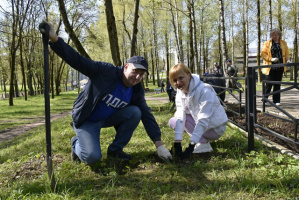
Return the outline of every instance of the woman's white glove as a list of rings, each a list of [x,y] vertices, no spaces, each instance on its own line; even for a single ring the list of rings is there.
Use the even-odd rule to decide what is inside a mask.
[[[170,150],[166,149],[164,145],[160,145],[157,149],[157,153],[160,158],[168,162],[171,162],[172,160],[172,156],[169,151]]]
[[[45,33],[46,29],[45,31],[45,26],[48,25],[50,27],[49,32],[49,38],[52,42],[56,42],[58,39],[58,37],[56,33],[52,24],[44,20],[43,19],[42,23],[39,24],[39,29],[41,33]]]
[[[280,60],[277,58],[271,58],[271,62],[276,63]]]

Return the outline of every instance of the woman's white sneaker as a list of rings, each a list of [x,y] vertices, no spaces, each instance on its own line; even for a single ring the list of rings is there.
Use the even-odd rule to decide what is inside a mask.
[[[213,149],[210,144],[211,143],[197,143],[195,146],[193,153],[204,153],[213,151]]]

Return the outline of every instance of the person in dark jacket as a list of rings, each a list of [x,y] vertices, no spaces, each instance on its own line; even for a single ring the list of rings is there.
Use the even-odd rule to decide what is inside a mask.
[[[163,79],[162,79],[160,84],[161,86],[161,90],[160,88],[161,93],[164,92],[165,92],[164,87],[165,85]]]
[[[171,85],[169,79],[166,84],[166,90],[169,98],[169,102],[174,102],[175,99],[174,90]]]
[[[73,128],[77,135],[71,139],[72,155],[72,160],[80,160],[88,164],[94,164],[102,158],[102,153],[100,143],[100,137],[101,128],[112,127],[116,128],[116,135],[113,141],[108,148],[107,157],[116,158],[123,160],[130,160],[131,156],[122,150],[129,142],[135,129],[141,120],[148,135],[156,146],[158,156],[167,161],[171,161],[172,157],[161,141],[161,131],[155,119],[146,103],[144,91],[140,82],[143,76],[148,70],[148,63],[144,57],[138,56],[131,57],[123,67],[117,67],[110,63],[95,61],[84,57],[63,41],[63,39],[57,36],[55,31],[52,25],[44,21],[40,26],[40,31],[45,32],[43,28],[47,23],[50,27],[49,36],[50,41],[49,44],[52,50],[74,69],[89,77],[89,80],[84,88],[75,101],[72,112],[73,124]]]
[[[238,72],[238,68],[234,65],[232,64],[232,60],[228,59],[226,62],[226,75],[229,77],[237,77]],[[237,80],[233,79],[227,79],[226,87],[227,86],[229,88],[238,88],[236,82],[237,84]]]
[[[223,70],[221,67],[222,66],[219,66],[217,62],[214,62],[214,68],[213,73],[218,76],[221,77],[224,75]]]

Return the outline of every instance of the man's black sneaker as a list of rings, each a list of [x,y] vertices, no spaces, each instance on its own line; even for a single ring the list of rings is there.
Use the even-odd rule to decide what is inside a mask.
[[[71,149],[71,160],[74,162],[81,162],[81,161],[78,156],[77,156],[73,150],[72,146]],[[75,137],[76,136],[72,137],[71,142],[71,147],[73,142],[73,141]]]
[[[114,151],[109,150],[109,147],[107,153],[107,158],[117,158],[121,160],[131,160],[132,158],[132,156],[126,153],[122,150]]]

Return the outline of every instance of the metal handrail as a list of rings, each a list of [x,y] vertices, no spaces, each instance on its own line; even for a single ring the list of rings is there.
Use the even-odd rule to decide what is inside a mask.
[[[264,97],[275,94],[280,93],[293,89],[299,89],[297,80],[298,74],[297,68],[299,63],[285,63],[283,64],[266,65],[260,66],[248,66],[247,69],[246,100],[246,110],[247,114],[246,114],[248,130],[248,152],[254,150],[254,136],[255,128],[259,128],[287,142],[299,145],[297,136],[299,119],[298,119],[290,114],[282,108],[277,106],[269,100]],[[265,112],[265,101],[269,102],[271,105],[275,107],[286,116],[291,119],[283,119],[286,121],[293,122],[295,129],[294,140],[285,137],[258,124],[257,121],[257,116],[256,97],[262,97],[263,103],[263,112]],[[260,68],[273,67],[286,67],[289,66],[295,66],[294,82],[285,82],[275,81],[263,80],[263,84],[271,82],[271,83],[280,84],[290,85],[290,87],[274,92],[266,94],[260,96],[256,94],[256,85],[255,83],[256,79],[256,75],[255,70]],[[266,114],[279,119],[283,118],[267,113]]]

